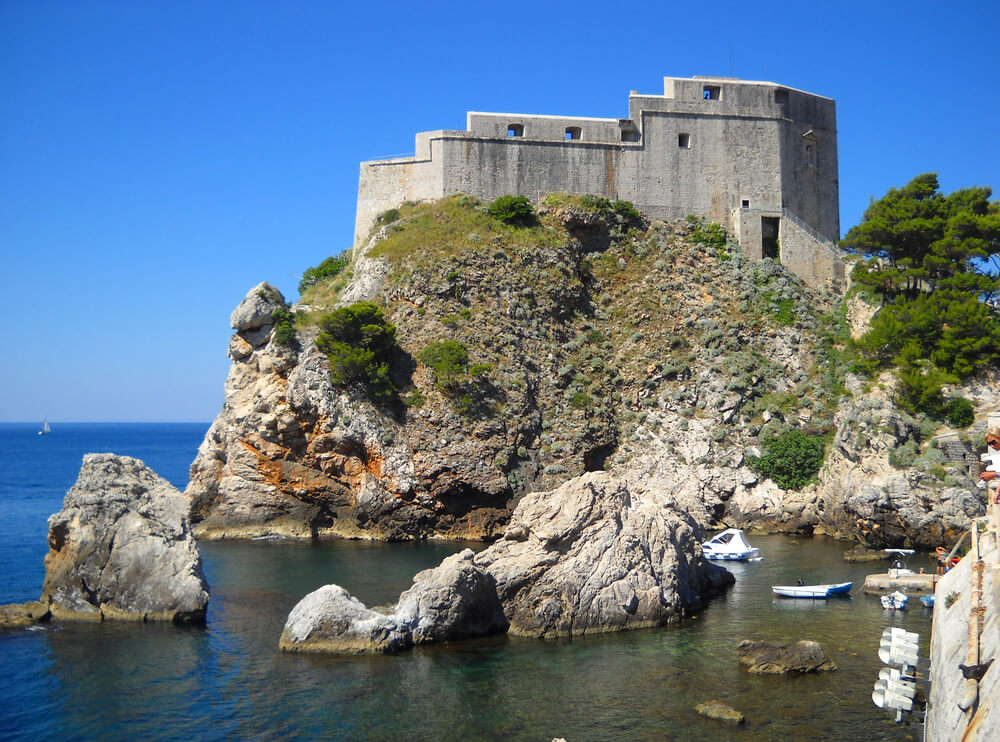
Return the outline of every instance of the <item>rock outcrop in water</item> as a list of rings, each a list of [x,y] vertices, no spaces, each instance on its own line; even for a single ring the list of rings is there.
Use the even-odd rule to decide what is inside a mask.
[[[514,634],[539,637],[571,636],[663,625],[680,620],[689,610],[700,607],[703,598],[734,582],[731,573],[702,559],[696,523],[667,492],[646,490],[636,483],[629,485],[600,471],[575,478],[552,492],[528,494],[518,505],[503,538],[476,556],[476,562],[496,579],[498,593]]]
[[[417,574],[412,588],[402,594],[392,614],[372,612],[338,586],[326,586],[305,597],[291,612],[280,641],[281,648],[292,651],[389,652],[419,643],[481,636],[508,630],[517,635],[547,638],[582,635],[657,626],[678,621],[689,611],[701,607],[703,599],[734,583],[731,573],[702,559],[696,525],[682,504],[655,486],[619,481],[603,471],[579,476],[551,492],[529,494],[518,504],[503,538],[475,556],[469,549],[445,559],[439,567]]]
[[[187,498],[138,459],[110,454],[86,454],[77,481],[67,493],[61,510],[48,519],[50,552],[45,558],[46,574],[41,599],[55,619],[86,620],[103,619],[203,623],[209,596],[198,550],[190,530]]]
[[[278,644],[282,650],[294,652],[367,653],[391,653],[417,645],[502,633],[508,628],[493,579],[473,563],[473,552],[467,549],[446,559],[438,567],[420,572],[414,577],[413,586],[403,593],[391,614],[370,610],[340,586],[327,584],[306,596],[291,610]]]

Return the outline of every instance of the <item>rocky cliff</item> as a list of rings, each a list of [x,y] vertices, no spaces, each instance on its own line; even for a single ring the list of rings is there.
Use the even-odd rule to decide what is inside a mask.
[[[810,291],[778,263],[750,261],[698,221],[650,224],[593,199],[553,196],[540,209],[536,226],[515,228],[499,222],[474,200],[461,196],[395,210],[354,260],[349,274],[307,289],[297,309],[296,340],[282,345],[274,326],[285,299],[269,284],[254,287],[234,313],[226,403],[198,452],[189,487],[197,536],[219,538],[276,534],[301,538],[331,536],[389,539],[432,537],[490,539],[500,536],[518,497],[548,490],[587,471],[607,469],[626,481],[653,481],[692,506],[689,514],[699,526],[732,525],[770,530],[829,533],[878,545],[937,545],[962,529],[984,506],[966,471],[928,452],[931,430],[893,407],[890,387],[848,379],[836,359],[846,328],[839,294]],[[397,329],[398,349],[390,369],[402,402],[378,406],[358,386],[334,387],[326,359],[315,347],[316,319],[326,310],[360,300],[378,302]],[[746,466],[764,438],[791,427],[828,436],[827,457],[817,482],[799,491],[784,491]],[[447,387],[418,358],[427,345],[444,338],[460,342],[485,373]],[[998,405],[993,386],[982,384],[977,400],[982,408]],[[854,304],[848,316],[862,323],[871,311]]]

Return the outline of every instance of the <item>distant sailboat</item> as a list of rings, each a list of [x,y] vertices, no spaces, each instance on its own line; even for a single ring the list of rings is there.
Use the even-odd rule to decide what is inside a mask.
[[[43,421],[43,425],[42,430],[38,431],[38,435],[43,435],[51,433],[51,430],[47,418]]]

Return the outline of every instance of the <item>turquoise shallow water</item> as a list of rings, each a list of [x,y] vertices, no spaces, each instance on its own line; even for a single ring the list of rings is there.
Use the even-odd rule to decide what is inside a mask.
[[[921,633],[926,650],[931,614],[921,607],[898,615],[883,612],[877,600],[855,593],[853,598],[827,601],[774,600],[769,585],[804,582],[860,581],[877,567],[848,565],[840,558],[845,545],[832,540],[750,537],[766,556],[762,563],[729,565],[737,577],[737,586],[682,626],[573,640],[537,641],[502,637],[417,650],[392,657],[342,658],[290,656],[277,652],[277,639],[288,610],[308,591],[328,582],[340,583],[370,605],[392,603],[418,570],[434,565],[462,544],[274,543],[205,543],[201,545],[212,592],[207,629],[179,629],[171,626],[87,625],[0,635],[0,736],[6,739],[245,739],[295,738],[441,740],[500,739],[548,740],[559,735],[569,740],[814,739],[919,739],[919,730],[896,727],[869,700],[879,665],[876,654],[881,629],[894,624]],[[138,455],[180,487],[206,426],[84,426],[61,442],[59,425],[40,450],[32,427],[0,426],[0,516],[9,527],[0,543],[0,601],[37,598],[44,572],[45,521],[74,480],[83,450],[110,450]],[[839,668],[836,672],[797,677],[752,676],[737,666],[736,646],[742,638],[820,641]],[[745,712],[748,720],[744,727],[730,727],[698,717],[693,706],[716,697]],[[929,559],[910,566],[933,566]]]

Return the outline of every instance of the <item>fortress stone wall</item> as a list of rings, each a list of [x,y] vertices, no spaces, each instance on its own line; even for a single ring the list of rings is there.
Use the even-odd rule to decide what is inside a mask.
[[[415,156],[361,163],[355,245],[366,239],[377,214],[406,200],[434,199],[462,191],[488,201],[509,193],[537,200],[552,192],[601,195],[613,200],[628,200],[653,219],[675,220],[692,213],[727,226],[739,239],[744,251],[753,258],[776,257],[810,285],[843,285],[846,270],[834,243],[840,236],[835,102],[830,99],[768,82],[750,82],[727,78],[668,78],[664,78],[664,95],[629,94],[629,118],[614,119],[469,112],[467,130],[418,133]]]

